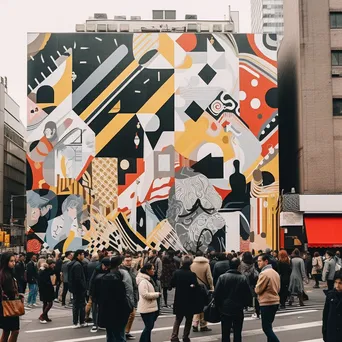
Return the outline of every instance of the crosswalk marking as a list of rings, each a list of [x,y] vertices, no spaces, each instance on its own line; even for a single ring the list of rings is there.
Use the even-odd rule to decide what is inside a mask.
[[[301,342],[323,342],[323,339],[312,339],[314,340],[310,340],[300,341]]]

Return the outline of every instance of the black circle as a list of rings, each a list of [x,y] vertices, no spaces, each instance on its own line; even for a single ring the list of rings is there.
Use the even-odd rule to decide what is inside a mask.
[[[257,117],[258,119],[262,119],[263,115],[262,114],[258,114]]]
[[[268,106],[272,108],[278,108],[278,88],[276,87],[268,90],[265,96],[265,99]]]

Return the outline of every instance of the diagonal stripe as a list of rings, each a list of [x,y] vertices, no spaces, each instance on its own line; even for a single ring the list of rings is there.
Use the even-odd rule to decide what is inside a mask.
[[[174,75],[172,75],[153,95],[140,109],[137,113],[138,114],[147,113],[151,114],[152,113],[156,113],[174,93]]]
[[[134,51],[134,55],[137,56],[141,53],[141,55],[143,55],[154,45],[158,42],[159,38],[151,42],[151,40],[149,40],[142,46],[137,50],[139,51]]]
[[[116,77],[114,81],[92,102],[80,115],[80,118],[85,121],[94,111],[111,93],[116,90],[132,72],[139,66],[138,62],[135,60],[124,70],[123,70],[121,74]]]
[[[141,39],[137,42],[136,41],[133,45],[133,50],[134,50],[143,42],[149,37],[151,36],[151,33],[147,33],[149,34],[142,35],[142,36],[138,38],[143,38]]]
[[[117,133],[130,121],[135,114],[121,114],[119,113],[108,123],[106,127],[102,129],[102,130],[96,137],[96,155],[100,152]]]

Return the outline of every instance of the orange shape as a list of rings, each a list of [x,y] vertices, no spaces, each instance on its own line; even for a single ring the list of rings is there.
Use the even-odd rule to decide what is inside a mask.
[[[185,33],[181,35],[176,41],[185,51],[189,52],[193,50],[196,47],[197,43],[197,38],[195,34],[191,33]]]

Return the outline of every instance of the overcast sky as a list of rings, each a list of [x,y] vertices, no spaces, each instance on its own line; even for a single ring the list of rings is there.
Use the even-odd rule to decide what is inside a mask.
[[[152,9],[173,9],[177,11],[177,19],[183,19],[186,13],[197,14],[199,19],[223,19],[228,13],[229,4],[232,11],[240,11],[240,32],[250,32],[250,0],[213,0],[209,1],[193,0],[174,0],[170,1],[162,0],[129,0],[125,1],[115,0],[26,0],[0,0],[0,76],[8,76],[9,94],[21,105],[21,117],[26,124],[26,32],[75,32],[75,23],[82,23],[95,12],[107,13],[109,18],[115,15],[138,15],[145,19],[152,19]]]

